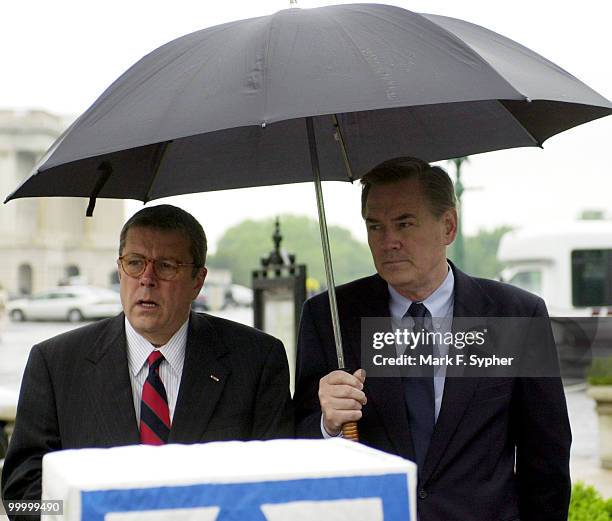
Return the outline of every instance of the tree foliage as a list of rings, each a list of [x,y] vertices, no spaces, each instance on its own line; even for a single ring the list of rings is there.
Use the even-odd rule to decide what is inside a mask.
[[[233,282],[250,286],[252,270],[260,267],[260,259],[267,256],[273,248],[274,218],[262,220],[246,220],[228,229],[219,240],[216,253],[209,258],[208,265],[214,268],[224,268],[231,270]],[[284,215],[279,217],[282,237],[281,249],[296,254],[296,262],[307,264],[307,276],[317,279],[322,286],[326,285],[319,226],[317,221],[306,216]],[[329,237],[336,285],[374,273],[374,269],[368,246],[352,236],[349,230],[338,226],[329,226]]]
[[[570,503],[568,521],[608,521],[612,520],[612,498],[606,500],[595,490],[593,486],[588,486],[581,482],[577,482],[572,488],[571,499]]]
[[[497,260],[497,252],[501,238],[504,234],[512,229],[510,226],[502,226],[489,231],[487,230],[480,230],[477,235],[464,237],[465,251],[465,258],[464,265],[458,267],[470,275],[481,277],[490,278],[496,278],[504,267],[502,263]],[[449,250],[449,258],[453,261],[453,246]]]
[[[226,230],[218,243],[216,253],[208,258],[209,267],[228,269],[232,272],[233,282],[250,286],[252,270],[260,267],[260,259],[267,256],[273,248],[274,218],[259,220],[246,220]],[[280,217],[282,240],[281,248],[297,255],[297,262],[306,264],[308,276],[317,279],[323,288],[326,284],[318,221],[304,216],[284,215]],[[376,272],[368,246],[352,236],[349,230],[338,226],[329,226],[329,233],[336,284],[341,284]],[[460,268],[472,275],[496,279],[503,266],[497,259],[497,251],[502,235],[512,228],[504,226],[489,231],[481,230],[476,236],[465,236],[465,263]],[[449,250],[449,258],[453,261],[453,246]]]
[[[579,213],[578,220],[605,220],[606,216],[604,210],[596,209],[587,209]]]

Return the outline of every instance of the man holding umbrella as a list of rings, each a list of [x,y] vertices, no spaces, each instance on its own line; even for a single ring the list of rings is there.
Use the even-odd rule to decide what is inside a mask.
[[[570,494],[569,455],[571,436],[561,378],[446,378],[444,373],[428,378],[366,378],[362,368],[352,373],[337,370],[327,294],[307,300],[303,310],[299,340],[295,401],[298,436],[326,438],[339,435],[343,423],[358,421],[360,440],[366,444],[414,460],[418,465],[418,509],[420,521],[566,520]],[[458,227],[453,184],[444,170],[414,158],[401,158],[381,163],[362,178],[362,211],[367,227],[369,244],[378,274],[337,287],[337,299],[347,368],[361,368],[361,317],[410,317],[415,321],[429,317],[547,317],[546,306],[540,298],[519,289],[493,281],[467,276],[446,259],[446,248],[453,242]],[[554,342],[543,347],[554,352]]]
[[[611,103],[561,68],[516,42],[474,24],[444,16],[413,13],[391,5],[351,4],[308,9],[288,9],[272,15],[212,27],[175,40],[148,54],[117,79],[50,149],[31,176],[6,199],[47,196],[89,197],[88,215],[92,214],[97,198],[127,198],[145,201],[186,193],[309,181],[315,182],[328,287],[334,288],[325,223],[321,181],[354,180],[386,158],[409,154],[433,161],[516,147],[541,146],[550,136],[612,113]],[[510,519],[519,517],[559,519],[567,505],[567,451],[569,432],[560,381],[511,381],[491,388],[462,379],[437,379],[431,392],[433,433],[414,428],[422,416],[399,379],[367,379],[363,394],[361,378],[337,373],[320,383],[325,425],[321,426],[319,380],[338,367],[359,367],[359,321],[362,316],[403,316],[413,301],[418,305],[408,314],[471,316],[486,312],[530,317],[546,315],[542,300],[507,287],[470,278],[446,262],[445,249],[454,239],[456,220],[454,206],[424,205],[423,195],[408,178],[366,188],[366,218],[373,220],[369,238],[379,275],[339,289],[343,336],[335,308],[315,297],[304,309],[297,395],[302,433],[319,437],[323,426],[333,435],[341,424],[362,414],[356,411],[364,400],[361,432],[366,443],[422,461],[420,499],[421,519]],[[410,219],[391,217],[372,206],[377,198],[402,203],[401,193],[420,208],[409,208]],[[336,355],[330,347],[330,310],[336,344]],[[341,337],[348,341],[349,355],[345,365]],[[338,387],[351,395],[340,399],[330,389]],[[484,418],[474,417],[487,397]],[[518,447],[516,473],[514,467],[514,447]],[[545,448],[536,451],[532,439]]]
[[[37,499],[41,497],[41,460],[46,453],[57,450],[139,444],[192,443],[211,441],[265,439],[293,436],[293,419],[289,389],[289,373],[285,351],[280,341],[255,329],[219,318],[190,312],[191,303],[201,290],[205,277],[206,238],[201,225],[188,213],[169,204],[142,209],[128,220],[121,231],[118,264],[123,312],[114,318],[98,322],[45,341],[32,348],[22,382],[14,432],[5,459],[2,477],[3,499]]]

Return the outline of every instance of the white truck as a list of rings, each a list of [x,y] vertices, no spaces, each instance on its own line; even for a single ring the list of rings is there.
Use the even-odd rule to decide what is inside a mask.
[[[588,316],[612,314],[612,221],[590,221],[584,220],[556,226],[553,228],[533,228],[509,232],[502,237],[497,254],[498,260],[506,264],[500,278],[504,281],[537,294],[545,300],[551,316]]]
[[[545,300],[550,315],[561,364],[561,374],[565,377],[582,379],[593,357],[609,357],[612,353],[612,221],[578,221],[549,228],[532,228],[509,232],[502,237],[496,257],[507,266],[500,275],[501,280],[539,295]]]

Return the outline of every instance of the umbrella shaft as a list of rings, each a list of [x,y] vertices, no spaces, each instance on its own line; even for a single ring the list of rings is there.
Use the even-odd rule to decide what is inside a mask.
[[[347,173],[348,179],[352,183],[354,178],[353,177],[352,170],[348,156],[345,143],[339,123],[335,113],[332,118],[336,134],[335,135],[336,139],[339,143],[343,159]]]
[[[312,168],[316,193],[318,214],[324,261],[330,306],[332,323],[336,348],[339,369],[344,369],[345,367],[339,318],[336,299],[333,271],[325,213],[322,190],[317,149],[312,118],[307,116],[306,121]]]

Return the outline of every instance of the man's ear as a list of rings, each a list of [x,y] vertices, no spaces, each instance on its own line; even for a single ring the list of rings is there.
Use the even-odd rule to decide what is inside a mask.
[[[201,267],[198,271],[194,280],[195,284],[194,286],[194,290],[198,289],[197,290],[196,297],[200,291],[203,285],[206,278],[208,272],[206,267]]]
[[[448,247],[455,239],[457,234],[458,222],[458,216],[456,208],[451,208],[444,213],[442,218],[444,225],[444,235],[445,243]]]
[[[204,267],[199,268],[196,274],[193,278],[192,295],[192,300],[196,299],[201,291],[207,274],[207,269]]]

